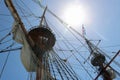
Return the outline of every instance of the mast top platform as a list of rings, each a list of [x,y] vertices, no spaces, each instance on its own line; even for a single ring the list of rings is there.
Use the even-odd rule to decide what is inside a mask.
[[[56,40],[54,35],[50,29],[45,27],[39,27],[35,28],[29,31],[28,34],[32,39],[34,41],[35,45],[39,46],[40,49],[44,51],[52,49],[52,48],[55,44],[55,42]]]

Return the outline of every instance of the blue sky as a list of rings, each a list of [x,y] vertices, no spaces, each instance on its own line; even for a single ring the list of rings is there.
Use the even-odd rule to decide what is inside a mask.
[[[63,14],[64,8],[68,5],[73,3],[78,5],[82,5],[85,9],[87,13],[85,14],[89,16],[88,17],[90,21],[88,24],[87,22],[83,25],[85,25],[86,33],[87,38],[91,40],[101,40],[101,44],[100,42],[99,46],[100,47],[112,57],[115,54],[110,52],[118,52],[116,51],[120,50],[120,0],[43,0],[42,4],[45,5],[47,5],[50,10],[52,11],[63,20],[65,20],[62,14]],[[20,51],[13,51],[15,52],[11,52],[6,66],[2,76],[1,79],[2,80],[23,80],[27,79],[28,74],[21,63],[20,56]],[[0,33],[0,39],[11,30],[13,19],[10,15],[10,13],[6,7],[4,3],[4,0],[0,0]],[[67,36],[68,39],[71,40],[71,44],[72,44],[77,48],[79,48],[80,45],[77,43],[77,39],[76,41],[73,41],[74,39],[70,32],[64,29],[64,28],[59,21],[58,21],[48,13],[46,13],[47,19],[48,19],[50,23],[54,24],[55,27],[52,28],[59,28],[63,33],[63,35]],[[27,5],[32,10],[35,15],[39,16],[42,14],[42,10],[35,2],[34,4],[31,0],[29,1],[25,1]],[[1,70],[3,65],[6,57],[7,55],[7,53],[2,53],[4,54],[0,54],[0,72]],[[38,19],[29,17],[30,21],[33,26],[37,24],[38,26],[39,22],[39,17]],[[4,49],[7,45],[12,43],[12,41],[8,42],[8,43],[0,45],[0,50]],[[76,27],[72,26],[74,28],[79,32],[81,33],[81,25],[84,23],[80,23],[80,25]],[[58,35],[56,35],[58,42],[62,41],[62,37],[59,37],[58,39]],[[31,26],[29,25],[27,26],[28,23],[25,24],[25,25],[27,29],[30,29]],[[120,56],[119,55],[116,59],[116,61],[118,61],[120,60]],[[20,46],[22,46],[17,44],[13,47]],[[116,67],[116,65],[112,64],[115,69]],[[72,62],[72,60],[73,58],[68,59]],[[11,36],[7,39],[7,40],[11,39]],[[2,30],[6,29],[7,27],[7,30],[3,31],[1,31]],[[118,68],[117,68],[119,72],[120,72],[120,69]],[[57,31],[53,30],[54,33],[57,33],[55,32]],[[116,80],[120,79],[120,78],[118,78],[114,80]],[[82,79],[84,80],[84,75]],[[69,56],[67,53],[66,56]],[[24,23],[26,22],[28,21],[24,21]],[[13,2],[18,1],[16,0]],[[82,42],[84,43],[83,39]],[[75,67],[79,68],[78,66]],[[87,55],[86,53],[85,57]],[[61,57],[63,56],[61,55],[60,55]],[[82,71],[82,70],[83,69],[79,70]],[[95,77],[94,74],[93,76]],[[21,0],[23,1],[25,0]],[[77,62],[76,64],[78,64]],[[85,66],[87,66],[86,64]],[[89,80],[89,78],[87,79]],[[27,13],[27,10],[26,11]],[[38,21],[35,21],[36,20]]]

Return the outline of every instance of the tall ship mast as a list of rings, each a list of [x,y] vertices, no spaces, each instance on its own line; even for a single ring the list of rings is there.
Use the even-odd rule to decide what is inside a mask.
[[[0,80],[4,80],[8,79],[7,76],[8,75],[12,77],[11,75],[14,74],[13,80],[14,79],[23,79],[20,75],[23,74],[25,79],[26,80],[119,80],[120,78],[120,64],[119,59],[120,49],[117,50],[114,54],[105,52],[100,48],[98,46],[100,42],[100,40],[99,40],[95,43],[88,39],[86,36],[85,26],[83,25],[79,28],[82,32],[82,35],[79,30],[78,30],[72,26],[71,26],[49,9],[49,6],[44,6],[40,0],[33,0],[27,3],[27,5],[26,5],[25,1],[19,0],[21,1],[13,0],[6,0],[2,1],[2,0],[1,1],[7,9],[11,19],[10,23],[12,23],[12,25],[7,22],[9,25],[6,26],[10,27],[10,32],[6,31],[6,33],[0,37],[0,46],[1,44],[0,51],[0,59],[3,60],[2,57],[6,60],[0,64],[1,69],[0,76]],[[19,66],[18,62],[16,59],[16,64],[14,64],[15,68],[14,69],[7,65],[11,62],[8,58],[13,55],[12,59],[14,60],[16,58],[15,54],[20,53],[19,57],[22,69],[15,69]],[[36,7],[33,5],[35,5],[41,9],[40,13],[38,10],[38,12],[39,16],[35,14],[36,13],[37,13],[37,9],[31,7]],[[13,72],[9,70],[15,70],[18,74],[14,73]],[[10,71],[11,74],[9,74],[5,71]],[[32,2],[33,6],[28,4]],[[22,70],[23,69],[24,69],[24,73],[21,73]],[[34,14],[33,10],[34,11],[36,11]],[[5,59],[4,55],[6,55]],[[19,76],[21,77],[17,77],[17,75]],[[0,13],[0,14],[5,15],[1,13]],[[49,17],[52,16],[52,18]]]

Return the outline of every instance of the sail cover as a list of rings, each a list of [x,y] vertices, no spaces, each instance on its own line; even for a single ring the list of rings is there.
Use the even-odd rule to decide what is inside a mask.
[[[30,47],[26,39],[25,35],[22,30],[18,22],[14,21],[13,28],[12,29],[13,39],[17,42],[23,45],[21,52],[21,59],[22,63],[27,71],[30,72],[35,72],[36,70],[36,66],[35,59],[36,59],[34,54],[33,53],[33,52]]]

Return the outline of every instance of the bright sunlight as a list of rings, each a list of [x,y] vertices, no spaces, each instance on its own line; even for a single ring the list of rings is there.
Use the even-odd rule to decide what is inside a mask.
[[[87,15],[88,17],[87,13],[88,14],[84,8],[85,7],[83,7],[79,5],[75,5],[71,4],[73,5],[69,5],[64,9],[63,14],[64,21],[68,23],[70,26],[80,26],[82,24],[86,24],[86,21],[88,20],[87,17],[88,19]]]

